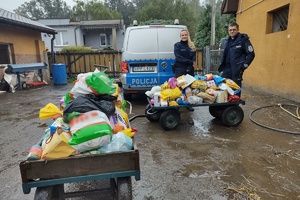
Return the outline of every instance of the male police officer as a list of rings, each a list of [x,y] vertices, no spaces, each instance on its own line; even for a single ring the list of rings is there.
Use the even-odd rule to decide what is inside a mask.
[[[242,88],[242,77],[244,70],[248,68],[255,56],[254,50],[252,45],[247,34],[239,33],[239,25],[236,23],[231,23],[228,28],[229,36],[225,44],[224,55],[223,53],[221,64],[218,69],[219,72],[223,72],[222,77],[231,79]],[[240,93],[236,94],[240,96]]]

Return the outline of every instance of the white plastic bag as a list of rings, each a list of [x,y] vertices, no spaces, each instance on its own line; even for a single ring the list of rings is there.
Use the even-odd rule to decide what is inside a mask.
[[[132,150],[133,148],[133,142],[132,138],[128,137],[127,135],[122,132],[118,132],[117,134],[113,134],[112,137],[112,141],[109,143],[99,148],[99,151],[102,153],[106,153],[120,151],[125,151]]]

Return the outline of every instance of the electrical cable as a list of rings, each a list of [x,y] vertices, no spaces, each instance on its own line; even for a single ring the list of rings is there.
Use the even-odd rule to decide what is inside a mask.
[[[300,132],[289,131],[287,130],[279,129],[265,125],[256,121],[252,118],[253,113],[259,110],[266,108],[274,107],[278,107],[278,106],[282,109],[290,114],[294,117],[298,119],[299,120],[300,120],[299,109],[300,108],[296,105],[290,104],[279,104],[277,105],[273,105],[260,107],[252,111],[249,115],[250,120],[254,123],[262,127],[277,131],[285,133],[294,134],[300,135]],[[285,109],[284,110],[283,106],[292,106],[297,107],[296,114],[297,112],[297,116],[291,113]]]

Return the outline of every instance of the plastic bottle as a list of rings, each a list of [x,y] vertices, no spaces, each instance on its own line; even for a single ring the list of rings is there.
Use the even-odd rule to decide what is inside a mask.
[[[27,157],[27,160],[37,160],[41,159],[42,153],[42,148],[41,146],[36,144],[37,145],[34,145],[30,148],[29,153]]]

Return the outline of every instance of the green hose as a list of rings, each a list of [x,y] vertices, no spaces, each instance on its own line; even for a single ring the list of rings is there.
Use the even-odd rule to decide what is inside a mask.
[[[296,132],[280,129],[279,129],[262,124],[256,121],[252,118],[252,114],[257,111],[264,108],[274,107],[278,107],[278,106],[299,120],[300,120],[299,109],[300,108],[296,105],[290,104],[282,105],[284,104],[277,104],[279,105],[264,106],[256,109],[252,111],[249,115],[250,120],[254,123],[265,128],[266,128],[277,131],[285,133],[294,134],[300,135],[300,132]],[[297,107],[296,114],[297,112],[297,116],[295,115],[294,115],[282,107],[283,106],[292,106]]]

